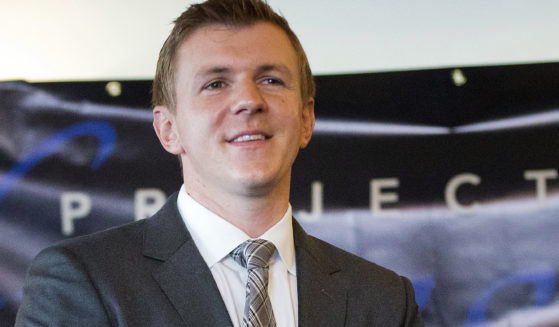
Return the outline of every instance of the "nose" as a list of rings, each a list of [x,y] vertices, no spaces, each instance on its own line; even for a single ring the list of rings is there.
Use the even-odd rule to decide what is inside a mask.
[[[250,81],[242,81],[237,84],[232,105],[231,107],[233,114],[253,114],[259,112],[263,112],[266,108],[265,101],[258,86],[255,82],[251,80]]]

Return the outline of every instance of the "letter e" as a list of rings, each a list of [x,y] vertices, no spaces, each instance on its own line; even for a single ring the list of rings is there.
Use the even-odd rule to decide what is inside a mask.
[[[382,206],[383,203],[395,203],[399,200],[398,193],[392,192],[381,192],[386,188],[395,188],[399,187],[399,179],[395,178],[386,178],[382,179],[372,179],[370,183],[370,207],[372,215],[377,217],[388,216],[393,216],[398,215],[399,211],[396,209],[383,209]]]

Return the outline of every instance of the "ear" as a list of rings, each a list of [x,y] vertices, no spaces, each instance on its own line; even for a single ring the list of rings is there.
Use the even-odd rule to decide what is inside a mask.
[[[179,155],[184,152],[179,136],[176,130],[175,115],[170,112],[166,106],[156,106],[153,110],[153,125],[158,138],[159,138],[160,142],[165,150],[172,154]]]
[[[311,138],[315,123],[314,104],[314,98],[310,97],[307,102],[303,107],[302,114],[302,132],[301,139],[300,148],[305,148],[309,142]]]

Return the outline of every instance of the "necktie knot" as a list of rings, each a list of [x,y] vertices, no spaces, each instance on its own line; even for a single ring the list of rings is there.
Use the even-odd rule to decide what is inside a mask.
[[[259,268],[267,268],[269,265],[269,261],[275,250],[275,246],[269,241],[261,239],[255,239],[253,240],[247,240],[241,244],[231,252],[231,256],[242,266],[248,269]]]

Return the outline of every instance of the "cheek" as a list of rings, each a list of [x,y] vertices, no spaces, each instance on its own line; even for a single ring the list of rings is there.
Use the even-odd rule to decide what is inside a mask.
[[[289,98],[282,97],[278,97],[274,104],[275,108],[278,108],[277,113],[282,119],[292,121],[301,120],[302,112],[302,107],[299,101],[297,101],[291,97]]]
[[[192,109],[189,114],[193,117],[193,124],[195,129],[208,133],[209,132],[213,133],[221,126],[223,125],[227,117],[227,103],[221,97],[214,97],[214,98],[195,101],[190,105]]]
[[[198,116],[194,114],[189,110],[185,110],[185,108],[181,108],[180,107],[181,111],[177,113],[177,118],[176,131],[179,136],[182,145],[185,150],[189,148],[194,141],[196,141],[197,131],[201,131],[203,130],[200,125],[199,118]]]

